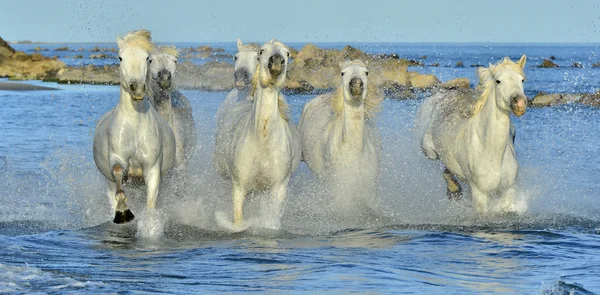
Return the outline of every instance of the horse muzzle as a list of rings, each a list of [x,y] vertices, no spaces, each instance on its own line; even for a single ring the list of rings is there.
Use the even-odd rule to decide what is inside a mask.
[[[130,84],[129,85],[129,89],[131,93],[131,96],[134,101],[140,101],[144,99],[146,87],[145,84],[137,83],[132,83]]]
[[[172,77],[171,73],[167,70],[161,70],[158,74],[158,83],[162,91],[163,90],[167,90],[171,88],[172,84]]]
[[[285,60],[283,56],[281,54],[277,53],[269,58],[268,63],[268,67],[269,71],[272,76],[276,77],[280,76],[283,72],[285,68]]]
[[[527,105],[527,97],[525,96],[517,96],[513,98],[512,97],[510,106],[514,114],[518,117],[522,116],[526,111]]]
[[[364,83],[361,78],[355,77],[350,80],[349,85],[349,89],[350,93],[354,98],[358,98],[362,96],[364,89]]]
[[[244,90],[244,89],[250,84],[249,73],[246,69],[240,69],[236,71],[235,71],[234,75],[235,83],[235,87],[240,91]]]

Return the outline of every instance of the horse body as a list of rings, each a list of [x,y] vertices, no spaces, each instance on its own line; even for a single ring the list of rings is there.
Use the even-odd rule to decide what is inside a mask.
[[[318,96],[306,104],[303,110],[299,125],[302,137],[303,159],[311,170],[321,178],[327,178],[333,185],[335,197],[339,198],[351,195],[374,195],[376,190],[376,182],[381,156],[381,137],[371,118],[373,109],[378,106],[381,100],[376,94],[374,89],[368,89],[366,66],[361,61],[345,62],[340,67],[343,74],[341,84],[336,92]]]
[[[151,55],[149,59],[150,67],[148,82],[150,89],[150,101],[153,106],[165,121],[168,122],[175,136],[176,146],[176,168],[182,171],[187,171],[187,163],[190,159],[196,146],[196,134],[195,125],[192,113],[192,109],[188,99],[173,87],[173,81],[176,69],[176,64],[178,56],[177,49],[170,47],[162,47]]]
[[[234,212],[234,224],[240,227],[243,223],[243,203],[246,195],[253,191],[268,191],[274,204],[275,212],[279,215],[273,222],[272,227],[278,228],[282,205],[286,195],[287,185],[292,172],[296,169],[300,161],[301,146],[298,131],[289,118],[287,112],[287,105],[279,89],[285,81],[289,53],[283,44],[277,41],[273,40],[260,48],[259,61],[253,79],[252,99],[241,100],[232,107],[224,111],[222,124],[218,126],[216,143],[215,162],[219,171],[225,176],[232,180],[232,192]]]
[[[455,90],[437,94],[427,99],[420,110],[421,120],[426,128],[422,138],[422,150],[429,159],[442,161],[445,167],[444,178],[448,184],[448,194],[450,198],[460,197],[461,188],[455,177],[466,180],[470,186],[476,209],[480,213],[487,213],[489,196],[498,195],[501,199],[495,211],[506,212],[514,210],[515,181],[518,169],[518,164],[513,144],[514,126],[511,122],[510,111],[519,116],[525,112],[526,100],[523,90],[525,55],[516,64],[507,59],[495,66],[490,65],[490,69],[480,69],[478,73],[485,88],[480,90]]]
[[[93,151],[95,164],[106,179],[108,184],[108,195],[115,213],[114,223],[122,223],[131,221],[134,217],[126,204],[126,196],[123,190],[123,177],[129,175],[143,177],[147,188],[147,208],[155,208],[160,184],[160,178],[175,165],[175,138],[171,129],[168,125],[152,107],[146,96],[146,80],[147,68],[146,59],[153,46],[150,40],[150,33],[146,31],[137,31],[128,34],[122,39],[118,39],[120,51],[119,56],[121,60],[120,70],[121,76],[120,99],[116,107],[103,116],[97,125],[94,136]]]

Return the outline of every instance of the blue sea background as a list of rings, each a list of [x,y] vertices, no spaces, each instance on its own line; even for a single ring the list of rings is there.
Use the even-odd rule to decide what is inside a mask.
[[[481,217],[472,212],[469,194],[458,203],[447,202],[440,164],[426,160],[419,150],[412,131],[415,114],[426,93],[413,100],[385,100],[376,121],[383,138],[383,158],[375,214],[358,216],[340,214],[327,206],[329,197],[303,163],[291,180],[281,231],[268,231],[257,228],[231,235],[215,222],[216,211],[231,212],[230,183],[219,178],[211,168],[216,110],[228,93],[191,90],[181,90],[192,102],[200,147],[191,162],[192,193],[184,196],[171,195],[166,184],[158,203],[164,234],[160,239],[145,239],[138,232],[145,220],[143,193],[132,191],[132,206],[138,218],[130,225],[113,225],[103,177],[97,171],[92,160],[91,142],[96,121],[118,102],[118,86],[66,85],[28,81],[35,84],[60,88],[48,91],[0,91],[0,175],[3,186],[0,199],[0,292],[51,294],[161,293],[186,294],[254,292],[258,293],[481,294],[594,294],[600,292],[600,147],[600,109],[574,103],[548,108],[531,108],[521,118],[513,118],[518,131],[515,147],[520,165],[518,180],[518,200],[527,210],[523,216]],[[359,43],[350,45],[369,53],[391,53],[426,64],[422,67],[409,67],[411,71],[435,74],[442,82],[462,76],[476,82],[474,65],[492,64],[507,56],[515,60],[527,53],[525,92],[530,98],[539,93],[591,93],[600,89],[600,69],[591,65],[600,62],[600,44],[383,44]],[[116,44],[14,44],[15,49],[33,53],[36,46],[49,49],[40,53],[58,57],[71,66],[117,64],[116,53],[103,51],[114,58],[88,59],[94,46],[116,48]],[[287,94],[295,123],[298,119],[303,105],[315,95]],[[264,198],[258,196],[249,200],[247,216],[259,218]],[[548,69],[535,67],[552,55],[559,68]],[[234,55],[235,43],[207,44]],[[319,47],[339,49],[348,44],[317,43]],[[181,49],[205,44],[179,43]],[[215,58],[190,60],[200,65]],[[53,51],[67,45],[70,51]],[[83,59],[71,58],[78,53],[84,55]],[[584,68],[570,67],[578,61]],[[304,44],[290,44],[300,50]],[[465,67],[455,66],[461,60]]]

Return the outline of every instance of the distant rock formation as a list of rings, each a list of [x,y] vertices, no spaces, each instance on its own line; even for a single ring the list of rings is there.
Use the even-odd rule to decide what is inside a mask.
[[[0,77],[7,78],[14,80],[39,80],[51,76],[55,76],[59,70],[65,68],[65,64],[61,61],[55,58],[49,58],[37,53],[31,54],[27,54],[21,51],[16,51],[1,38],[0,39]]]

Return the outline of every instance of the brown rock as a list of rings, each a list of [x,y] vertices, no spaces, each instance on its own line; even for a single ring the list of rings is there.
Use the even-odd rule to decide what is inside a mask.
[[[470,87],[470,80],[467,78],[456,78],[451,80],[450,80],[442,84],[441,87],[448,89],[469,89]]]
[[[69,47],[59,47],[60,48],[57,48],[53,51],[69,51]]]
[[[533,107],[542,107],[558,105],[572,102],[576,102],[582,99],[582,95],[578,94],[547,94],[543,92],[540,92],[531,100],[530,105]]]
[[[421,89],[428,89],[433,87],[439,84],[439,81],[435,75],[431,74],[422,74],[415,72],[408,72],[408,73],[410,84],[412,88]]]
[[[553,62],[547,59],[546,59],[537,67],[542,68],[558,68],[559,66]]]
[[[462,61],[458,61],[455,66],[458,67],[464,67],[464,65]]]

